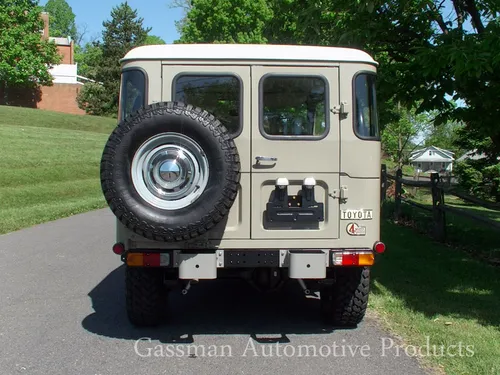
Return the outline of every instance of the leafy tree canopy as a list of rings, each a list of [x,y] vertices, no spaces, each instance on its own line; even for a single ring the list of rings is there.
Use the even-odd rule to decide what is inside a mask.
[[[89,42],[82,47],[75,46],[75,61],[78,65],[78,74],[87,78],[94,80],[97,78],[97,74],[102,58],[102,48],[98,45],[94,43]]]
[[[0,85],[7,87],[37,87],[41,85],[51,85],[52,77],[48,70],[52,64],[57,64],[60,60],[55,44],[42,39],[43,21],[40,16],[41,8],[37,6],[37,2],[32,0],[3,0],[0,4]]]
[[[291,9],[289,23],[296,26],[293,34],[295,42],[324,45],[338,45],[362,48],[371,53],[380,63],[379,94],[382,102],[394,101],[404,103],[410,108],[419,102],[418,112],[437,110],[436,124],[443,124],[450,120],[464,123],[466,130],[477,133],[480,138],[491,138],[494,153],[500,156],[500,129],[498,122],[500,111],[497,100],[500,94],[500,21],[499,16],[500,2],[487,0],[416,0],[398,1],[358,0],[334,0],[327,2],[319,2],[311,0],[273,0],[274,4]],[[280,24],[268,27],[276,41],[281,37]],[[465,106],[458,107],[453,103],[461,99]],[[290,38],[289,32],[283,35]]]
[[[73,40],[77,40],[78,34],[75,22],[75,15],[68,3],[64,0],[48,0],[44,8],[45,11],[49,13],[50,28],[49,32],[51,37],[65,37],[70,36]]]
[[[147,45],[153,45],[166,44],[164,40],[161,37],[153,35],[148,35],[145,40],[144,44]]]
[[[439,126],[431,126],[429,130],[430,130],[425,140],[425,146],[434,146],[452,151],[458,157],[470,149],[464,149],[457,144],[460,135],[459,131],[463,129],[463,124],[451,121],[446,123]]]
[[[422,146],[426,136],[430,128],[430,117],[426,114],[417,114],[415,109],[408,110],[407,108],[400,106],[396,106],[394,112],[396,119],[386,124],[381,136],[382,140],[382,146],[384,153],[388,156],[401,168],[408,163],[408,158],[411,152]]]
[[[269,40],[263,35],[267,23],[273,19],[273,12],[270,6],[266,0],[191,0],[189,6],[189,11],[183,21],[182,34],[178,42],[183,43],[265,43]]]

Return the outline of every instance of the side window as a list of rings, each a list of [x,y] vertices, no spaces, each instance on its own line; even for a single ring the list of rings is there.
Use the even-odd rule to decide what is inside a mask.
[[[120,118],[124,119],[146,104],[146,79],[144,71],[134,69],[122,71],[122,74],[120,108]]]
[[[174,100],[199,107],[213,114],[228,130],[233,135],[239,134],[241,129],[241,100],[242,84],[238,77],[228,75],[178,75],[174,82]]]
[[[291,137],[320,137],[327,132],[327,83],[322,77],[298,76],[288,76],[270,75],[262,78],[261,83],[261,131],[268,136]]]
[[[375,85],[375,75],[373,74],[364,73],[356,75],[354,84],[355,98],[355,107],[356,109],[354,123],[354,128],[356,133],[360,138],[369,139],[380,139],[379,129]]]

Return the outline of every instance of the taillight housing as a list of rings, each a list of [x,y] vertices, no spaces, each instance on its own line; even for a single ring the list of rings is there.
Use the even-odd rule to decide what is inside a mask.
[[[332,257],[333,265],[336,266],[372,266],[374,263],[374,253],[371,251],[340,251],[338,252],[334,252]]]
[[[142,267],[164,267],[170,265],[170,253],[160,253],[156,252],[152,253],[146,252],[142,252],[136,253],[132,252],[127,254],[126,261],[127,266]]]

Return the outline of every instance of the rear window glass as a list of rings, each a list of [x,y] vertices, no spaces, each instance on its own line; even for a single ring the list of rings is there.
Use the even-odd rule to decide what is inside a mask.
[[[358,136],[362,138],[374,139],[378,139],[380,135],[379,130],[375,83],[376,77],[374,74],[367,74],[363,73],[356,76],[355,81],[355,104],[356,110],[354,122],[355,131]]]
[[[327,129],[327,105],[326,100],[327,86],[325,80],[320,77],[292,76],[281,76],[272,75],[263,78],[261,83],[262,97],[261,112],[262,120],[262,131],[269,136],[318,137],[324,135]]]
[[[121,101],[120,105],[121,109],[121,119],[125,119],[125,118],[139,109],[147,103],[145,103],[146,89],[146,78],[144,73],[140,70],[127,70],[122,73]]]
[[[231,134],[235,135],[240,132],[241,124],[241,82],[237,77],[226,75],[179,75],[176,79],[174,85],[174,100],[199,107],[213,114],[228,130]]]

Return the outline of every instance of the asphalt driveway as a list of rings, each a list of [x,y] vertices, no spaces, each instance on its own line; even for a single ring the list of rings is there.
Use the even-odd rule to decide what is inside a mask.
[[[261,296],[243,282],[215,280],[194,285],[186,296],[177,293],[170,296],[171,310],[169,324],[153,329],[134,329],[127,322],[124,305],[124,269],[118,257],[111,252],[114,236],[114,216],[105,209],[52,222],[0,236],[0,374],[121,374],[288,374],[424,374],[416,360],[397,350],[392,338],[369,316],[357,329],[334,331],[320,323],[318,299],[304,297],[298,285],[292,284],[279,295]]]

